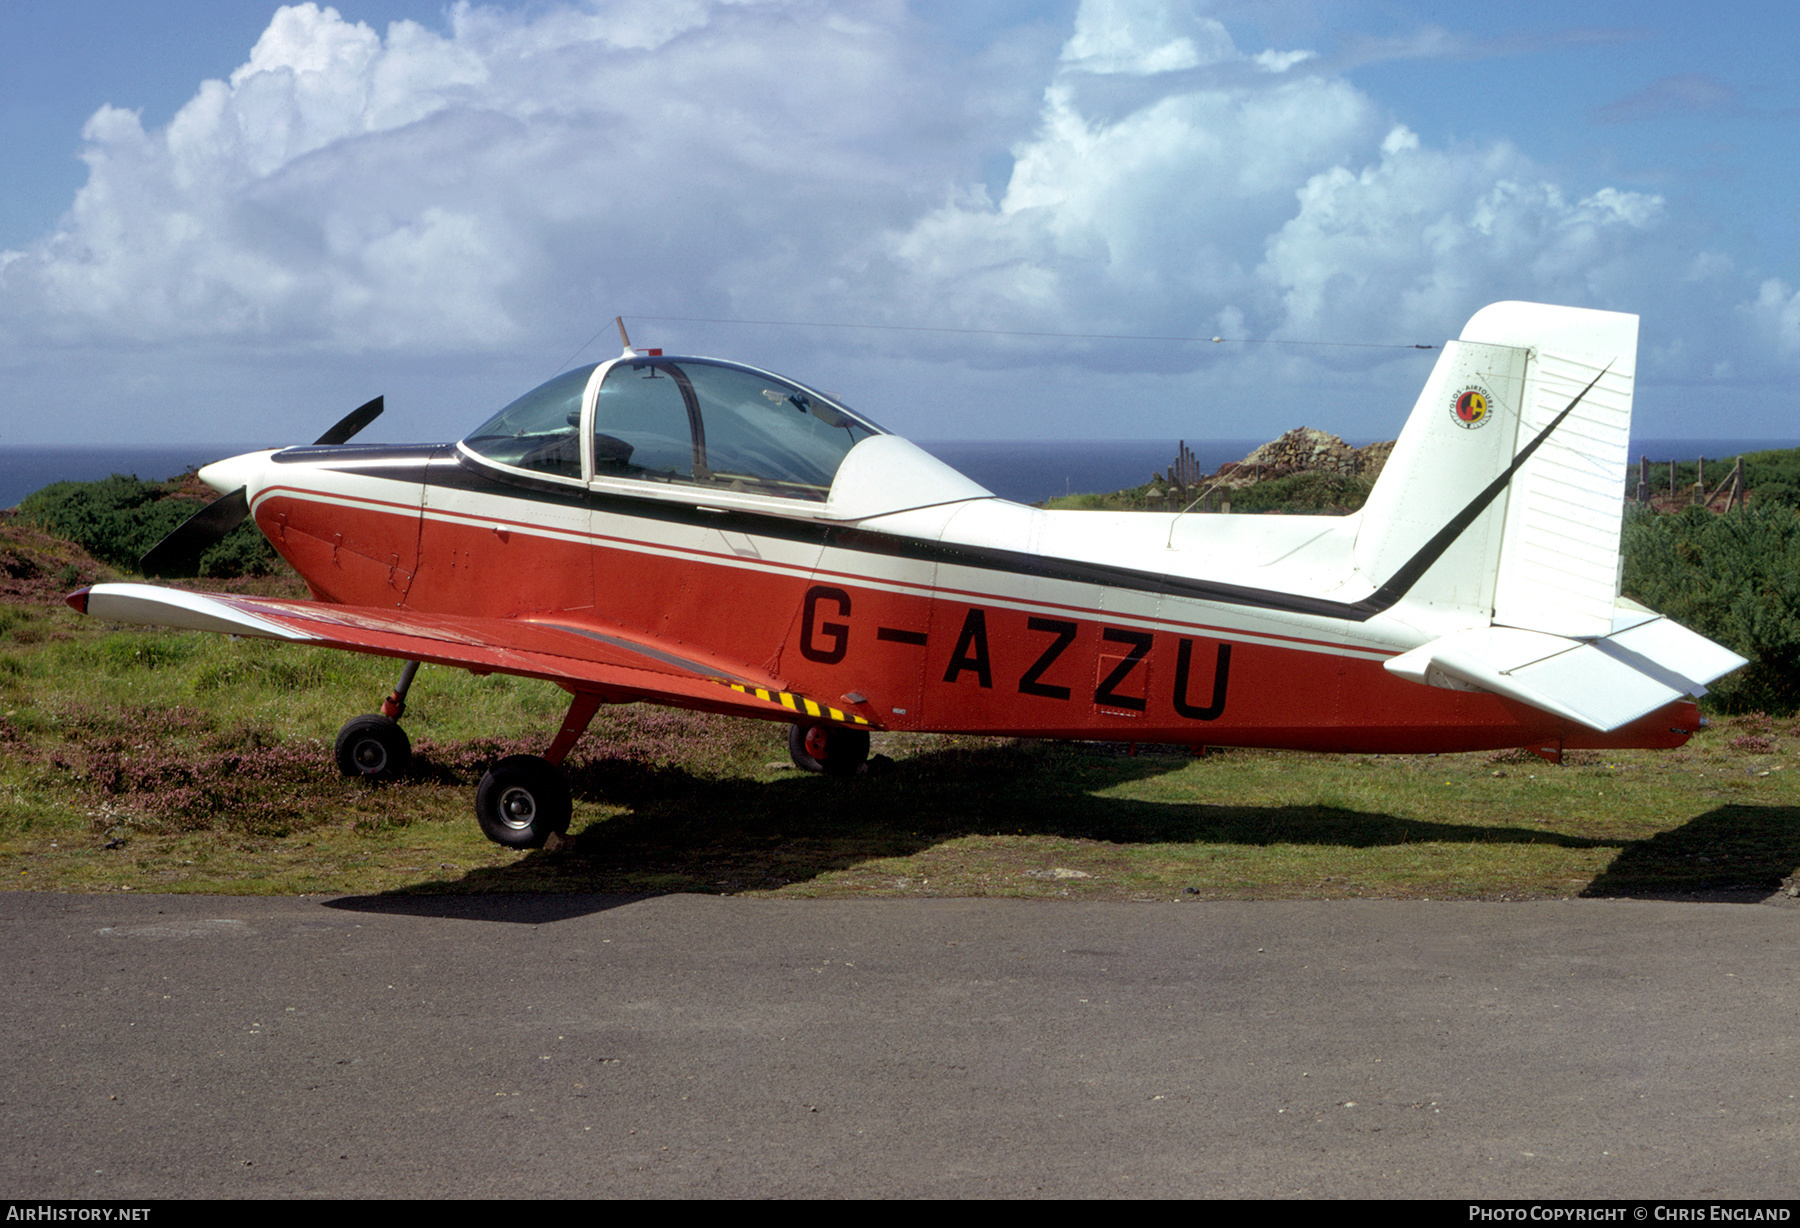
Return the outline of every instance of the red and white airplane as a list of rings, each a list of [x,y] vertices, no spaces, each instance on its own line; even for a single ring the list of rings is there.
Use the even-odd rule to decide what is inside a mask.
[[[788,722],[793,759],[812,771],[855,772],[876,729],[1379,753],[1680,746],[1700,724],[1694,697],[1744,659],[1618,595],[1619,540],[1636,356],[1636,316],[1514,302],[1484,308],[1444,350],[1363,510],[1339,517],[1045,511],[1008,502],[826,395],[751,366],[626,348],[618,358],[566,372],[520,398],[458,443],[432,446],[344,445],[380,407],[373,401],[315,445],[235,456],[200,472],[221,497],[145,559],[151,575],[249,515],[313,590],[314,602],[197,593],[140,584],[99,584],[70,595],[73,607],[102,619],[252,635],[409,661],[382,714],[351,719],[336,744],[346,774],[397,775],[411,753],[398,721],[417,662],[549,679],[572,694],[568,715],[544,755],[505,758],[482,779],[475,808],[485,834],[506,846],[531,847],[568,828],[571,796],[559,766],[601,704],[643,701]]]

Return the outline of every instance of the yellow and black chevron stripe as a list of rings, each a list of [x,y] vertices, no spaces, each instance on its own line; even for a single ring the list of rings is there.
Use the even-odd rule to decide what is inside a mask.
[[[776,703],[800,715],[856,726],[873,727],[873,722],[859,715],[845,712],[792,692],[770,690],[739,683],[728,683],[731,689],[769,702]]]

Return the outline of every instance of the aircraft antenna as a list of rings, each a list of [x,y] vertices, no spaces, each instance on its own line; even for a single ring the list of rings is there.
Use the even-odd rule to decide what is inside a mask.
[[[1175,518],[1171,521],[1165,548],[1174,549],[1173,536],[1176,520],[1190,512],[1226,481],[1235,474],[1244,461],[1232,462],[1230,469],[1221,473],[1190,502],[1177,513]]]
[[[636,352],[632,346],[622,316],[618,316],[614,318],[623,344],[625,356],[635,356]]]

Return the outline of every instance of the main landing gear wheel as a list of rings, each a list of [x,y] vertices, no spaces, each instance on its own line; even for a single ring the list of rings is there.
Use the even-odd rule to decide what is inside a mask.
[[[339,730],[334,747],[334,755],[341,772],[348,777],[360,777],[373,781],[391,781],[403,775],[410,763],[411,753],[410,741],[402,728],[393,720],[385,716],[372,714],[354,717]]]
[[[788,741],[790,755],[796,766],[806,771],[835,776],[853,775],[867,759],[871,740],[867,731],[827,725],[794,725],[790,726]]]
[[[482,831],[490,840],[507,848],[539,848],[552,833],[565,834],[571,821],[572,805],[568,783],[560,769],[538,755],[517,755],[500,760],[484,775],[476,795],[476,813]]]

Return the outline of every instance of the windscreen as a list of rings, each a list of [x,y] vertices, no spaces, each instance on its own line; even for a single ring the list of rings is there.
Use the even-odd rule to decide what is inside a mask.
[[[557,376],[510,403],[463,441],[471,450],[501,463],[578,480],[582,478],[579,430],[583,391],[597,364],[589,364]]]

